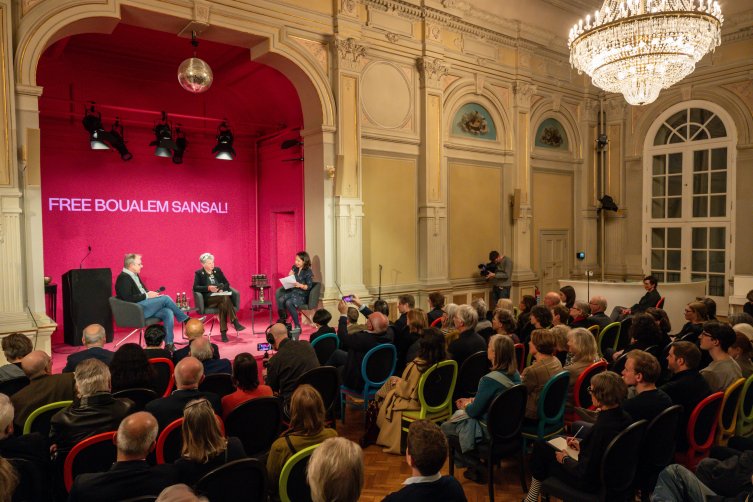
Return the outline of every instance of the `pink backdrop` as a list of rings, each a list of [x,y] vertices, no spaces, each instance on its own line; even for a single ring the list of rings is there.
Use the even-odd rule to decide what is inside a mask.
[[[62,273],[77,267],[91,245],[92,250],[83,267],[111,267],[114,279],[120,271],[124,252],[143,253],[143,279],[152,290],[164,285],[169,296],[185,291],[190,299],[193,274],[200,266],[198,256],[205,251],[212,252],[233,286],[240,290],[244,307],[251,301],[250,275],[263,272],[274,278],[291,265],[294,252],[304,247],[302,163],[283,160],[302,156],[300,149],[280,150],[281,141],[296,136],[301,121],[299,100],[292,85],[280,73],[240,57],[232,67],[233,79],[223,82],[222,65],[212,61],[214,53],[230,61],[236,51],[247,57],[247,51],[218,44],[201,43],[202,55],[215,69],[215,84],[206,95],[194,96],[179,88],[173,72],[184,55],[186,40],[145,29],[119,27],[113,35],[81,35],[52,45],[40,62],[38,80],[45,90],[41,100],[43,229],[45,273],[60,285]],[[152,132],[153,116],[139,112],[114,111],[107,106],[211,117],[228,117],[236,135],[236,161],[219,161],[212,157],[216,124],[185,120],[183,125],[189,142],[182,166],[153,155]],[[128,147],[134,158],[124,163],[114,151],[91,151],[82,123],[84,101],[94,100],[101,105],[106,130],[117,112],[124,124]],[[95,200],[156,201],[169,204],[167,212],[97,211]],[[147,48],[157,45],[177,53],[164,73],[165,63],[139,59]],[[217,204],[218,212],[198,213],[174,212],[174,205],[198,201]],[[280,128],[280,124],[286,125],[285,133],[257,147],[257,134]],[[65,205],[71,198],[90,200],[91,209],[84,212]],[[259,95],[239,97],[239,88],[247,87],[251,78]],[[58,323],[62,323],[62,294],[58,296]],[[62,339],[61,328],[53,341]]]

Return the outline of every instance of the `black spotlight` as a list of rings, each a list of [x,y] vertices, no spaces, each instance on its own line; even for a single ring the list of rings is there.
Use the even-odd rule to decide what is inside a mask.
[[[607,135],[605,134],[599,134],[596,141],[598,151],[599,150],[603,150],[607,146],[609,141]]]
[[[84,128],[90,133],[90,145],[92,150],[106,150],[110,148],[104,141],[105,132],[103,127],[100,113],[95,111],[96,110],[93,101],[88,109],[85,108],[85,115],[82,121]]]
[[[619,209],[612,197],[608,195],[605,195],[601,198],[597,200],[602,204],[599,210],[614,211],[616,212]]]
[[[172,159],[173,164],[182,164],[183,160],[183,154],[187,146],[187,140],[184,132],[180,129],[180,125],[178,125],[175,130],[175,148],[173,152]]]
[[[225,160],[234,160],[236,153],[233,147],[234,137],[229,127],[224,120],[218,127],[217,144],[212,150],[212,152],[215,156],[216,159]]]
[[[171,157],[177,148],[176,144],[172,139],[172,129],[167,119],[167,114],[163,110],[161,121],[154,126],[155,141],[151,142],[148,146],[155,146],[155,155],[161,157]]]
[[[117,116],[116,119],[111,128],[110,132],[106,134],[110,144],[117,150],[120,155],[122,160],[125,161],[131,160],[133,156],[128,150],[125,144],[123,127]]]

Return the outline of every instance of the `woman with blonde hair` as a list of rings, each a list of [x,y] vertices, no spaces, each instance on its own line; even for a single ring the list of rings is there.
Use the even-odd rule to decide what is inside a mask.
[[[568,371],[570,377],[568,391],[567,404],[568,408],[572,408],[574,401],[574,397],[573,393],[575,383],[582,372],[592,364],[600,359],[598,353],[595,337],[586,328],[576,328],[571,330],[567,334],[567,349],[569,353],[569,363],[564,366],[564,370]]]
[[[395,373],[401,373],[408,362],[412,360],[418,347],[418,340],[421,332],[428,327],[428,319],[424,310],[419,308],[410,309],[406,314],[406,327],[405,331],[395,333],[395,344],[397,351],[397,363]],[[413,357],[408,357],[414,347]]]
[[[180,458],[174,463],[179,473],[180,481],[189,485],[193,485],[204,475],[210,471],[226,463],[247,457],[241,441],[236,437],[225,438],[219,424],[218,419],[209,401],[204,398],[191,401],[185,406],[183,414],[182,435],[183,444]]]
[[[358,502],[364,481],[364,469],[363,452],[357,444],[345,438],[338,437],[326,440],[314,450],[309,461],[306,474],[308,483],[311,488],[311,497],[314,502]]]
[[[304,384],[298,386],[292,394],[290,404],[290,427],[272,444],[267,461],[267,471],[272,497],[278,499],[277,491],[280,474],[285,463],[291,456],[309,446],[320,444],[327,439],[337,437],[337,432],[333,429],[325,427],[325,411],[323,401],[318,391],[310,385]]]

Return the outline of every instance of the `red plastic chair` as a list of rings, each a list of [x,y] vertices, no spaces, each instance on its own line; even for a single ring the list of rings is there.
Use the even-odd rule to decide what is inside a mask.
[[[66,489],[69,493],[76,476],[81,473],[100,472],[109,469],[109,466],[116,460],[117,452],[114,442],[115,431],[110,431],[92,436],[81,441],[74,446],[66,457],[64,464],[64,483]]]
[[[717,392],[704,399],[696,406],[691,415],[687,426],[688,442],[689,446],[687,451],[675,453],[675,462],[683,465],[690,470],[694,471],[699,461],[707,456],[709,451],[715,440],[719,416],[724,396],[724,392]]]
[[[441,327],[441,324],[444,319],[444,316],[441,316],[433,321],[430,325],[430,327]]]
[[[573,406],[583,408],[592,409],[593,405],[589,394],[587,390],[594,375],[607,370],[607,363],[603,358],[584,369],[582,373],[577,378],[573,388]],[[565,413],[565,423],[569,424],[576,420],[577,416],[574,410]]]
[[[155,450],[157,464],[172,463],[180,457],[182,446],[182,427],[184,419],[180,418],[172,422],[159,434]],[[220,429],[224,437],[225,434],[224,423],[219,415],[215,415]]]
[[[655,307],[655,308],[660,309],[662,309],[664,305],[665,301],[665,297],[661,297],[657,303]]]
[[[154,358],[149,360],[149,364],[153,365],[158,377],[160,383],[164,383],[165,387],[164,392],[161,393],[162,397],[166,397],[170,395],[174,386],[174,365],[173,361],[167,358]]]

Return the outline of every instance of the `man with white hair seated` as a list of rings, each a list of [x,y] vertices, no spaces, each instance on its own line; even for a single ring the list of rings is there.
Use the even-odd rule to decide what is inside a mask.
[[[204,375],[223,373],[232,374],[232,366],[229,360],[225,358],[213,359],[213,351],[208,339],[202,336],[193,340],[190,346],[190,355],[201,361],[204,368]]]
[[[217,308],[219,312],[219,319],[221,338],[223,342],[227,342],[227,321],[230,320],[237,332],[245,330],[245,326],[241,325],[237,317],[236,313],[232,300],[232,295],[216,294],[231,292],[229,282],[220,268],[215,266],[214,261],[214,256],[209,252],[200,254],[199,259],[202,267],[195,272],[193,291],[202,294],[204,302],[205,308]]]
[[[112,360],[114,353],[109,350],[103,348],[106,341],[106,335],[105,328],[98,324],[92,324],[83,329],[82,341],[86,349],[72,354],[68,356],[67,363],[63,370],[64,373],[73,372],[77,364],[84,360],[92,358],[97,359],[109,365]]]
[[[118,428],[115,437],[117,449],[117,460],[108,471],[97,473],[87,473],[77,476],[70,491],[69,502],[93,502],[123,500],[146,496],[158,496],[163,489],[179,482],[176,468],[171,464],[152,466],[147,463],[146,458],[156,445],[158,425],[154,416],[147,412],[137,412],[123,419]]]
[[[61,458],[69,452],[73,446],[82,440],[93,435],[114,430],[120,423],[122,419],[132,411],[134,404],[130,399],[114,399],[111,392],[111,375],[108,367],[101,361],[94,359],[87,359],[76,366],[74,376],[77,394],[80,399],[79,404],[74,404],[57,412],[50,420],[50,441],[58,457]]]
[[[17,458],[30,461],[35,467],[39,473],[44,473],[46,478],[50,462],[48,446],[45,438],[38,433],[34,433],[23,435],[15,435],[13,422],[14,414],[13,406],[9,398],[4,394],[0,394],[0,457],[7,458]]]

